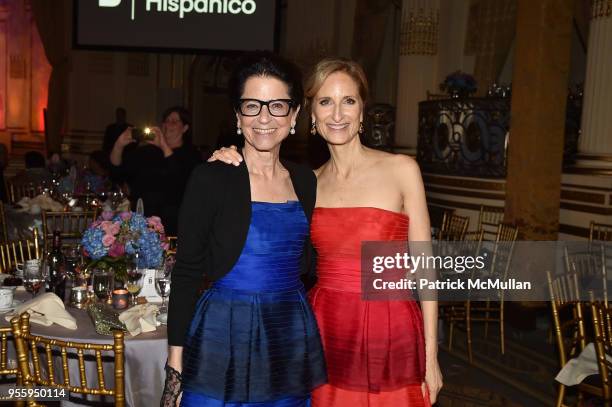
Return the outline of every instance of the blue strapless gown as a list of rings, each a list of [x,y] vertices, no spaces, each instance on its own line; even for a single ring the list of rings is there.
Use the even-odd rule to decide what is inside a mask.
[[[307,302],[300,276],[302,252],[309,226],[299,201],[284,203],[252,202],[252,216],[247,238],[239,260],[228,274],[216,282],[199,300],[185,343],[183,361],[183,392],[181,407],[231,407],[301,407],[309,405],[309,394],[316,387],[326,382],[326,370],[320,338],[315,318]]]

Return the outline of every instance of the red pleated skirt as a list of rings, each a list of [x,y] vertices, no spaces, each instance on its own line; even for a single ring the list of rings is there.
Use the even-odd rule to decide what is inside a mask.
[[[309,299],[316,317],[322,340],[328,372],[328,383],[314,390],[312,397],[312,407],[361,407],[430,406],[428,392],[424,390],[425,358],[422,314],[418,303],[412,300],[384,301],[363,301],[361,293],[360,267],[361,241],[407,241],[408,219],[405,215],[376,208],[315,208],[311,227],[311,236],[318,253],[318,283],[309,293]]]

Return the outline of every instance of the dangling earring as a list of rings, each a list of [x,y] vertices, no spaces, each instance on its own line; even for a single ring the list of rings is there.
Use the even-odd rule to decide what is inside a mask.
[[[296,127],[292,126],[289,133],[293,135],[294,135],[296,131],[295,132],[295,128]]]
[[[363,122],[360,122],[360,126],[358,132],[359,134],[363,134],[364,132]]]
[[[240,127],[237,127],[236,132],[237,135],[241,135],[242,133],[242,131]]]
[[[312,120],[312,125],[310,131],[311,135],[316,135],[317,131],[316,127],[316,123],[315,120]]]

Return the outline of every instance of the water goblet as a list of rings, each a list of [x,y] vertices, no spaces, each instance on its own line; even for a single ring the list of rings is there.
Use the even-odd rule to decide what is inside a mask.
[[[94,292],[99,300],[108,302],[110,298],[113,288],[113,283],[114,275],[113,270],[103,270],[99,269],[93,271],[92,283]]]
[[[164,266],[156,271],[155,281],[155,285],[157,293],[162,297],[162,303],[160,309],[160,313],[164,313],[167,311],[166,306],[166,297],[168,297],[170,293],[171,279],[170,274]]]

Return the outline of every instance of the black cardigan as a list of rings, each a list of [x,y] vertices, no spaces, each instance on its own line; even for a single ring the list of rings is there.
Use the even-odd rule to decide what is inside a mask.
[[[248,170],[244,162],[237,167],[219,162],[201,164],[195,168],[187,185],[179,217],[179,226],[177,260],[172,273],[172,286],[169,303],[168,328],[168,344],[176,346],[183,346],[184,338],[193,315],[198,294],[204,275],[211,281],[218,280],[228,273],[239,259],[245,243],[251,220],[251,203],[250,182]],[[283,166],[289,171],[293,186],[309,223],[311,219],[316,197],[316,177],[309,168],[289,162],[282,161]],[[315,267],[314,252],[309,238],[307,238],[302,259],[302,274],[312,281]]]

